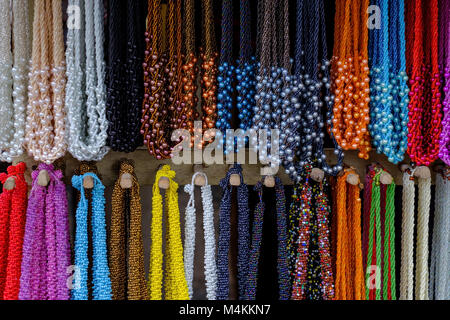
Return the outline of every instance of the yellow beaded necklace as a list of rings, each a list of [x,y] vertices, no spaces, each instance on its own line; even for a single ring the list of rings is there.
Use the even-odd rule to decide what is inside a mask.
[[[165,296],[165,300],[189,300],[188,288],[184,270],[183,253],[183,249],[181,239],[180,216],[178,204],[178,193],[177,195],[178,184],[173,179],[175,176],[175,171],[171,170],[170,165],[164,165],[157,173],[153,187],[152,210],[151,233],[150,271],[149,278],[150,300],[162,300],[163,262],[162,231],[163,203],[162,198],[159,188],[159,180],[163,177],[169,178],[169,188],[165,194],[165,202],[168,215],[167,225],[166,266],[164,282]]]

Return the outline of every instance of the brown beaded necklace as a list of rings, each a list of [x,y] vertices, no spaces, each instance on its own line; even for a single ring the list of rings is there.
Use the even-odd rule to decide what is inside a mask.
[[[202,118],[202,127],[204,131],[215,127],[217,116],[216,94],[217,92],[217,74],[218,70],[217,63],[217,58],[218,54],[215,50],[214,20],[213,13],[212,0],[202,0],[202,6],[204,18],[204,46],[201,50],[202,67],[201,65],[202,75],[201,81],[202,89],[202,109],[203,113]],[[213,135],[206,131],[203,138],[208,142]],[[202,138],[202,143],[204,146],[204,142]]]
[[[112,197],[112,206],[110,234],[110,266],[112,291],[114,300],[147,300],[149,297],[145,277],[141,220],[140,187],[136,176],[134,172],[134,166],[129,160],[123,160],[120,165],[120,170],[119,177],[114,186]],[[121,185],[121,181],[124,174],[128,174],[131,178],[132,183],[130,189],[124,189]]]
[[[185,62],[182,68],[182,82],[183,86],[182,97],[182,104],[185,109],[186,123],[186,128],[192,134],[204,134],[201,145],[195,147],[201,148],[212,139],[213,135],[206,130],[215,128],[217,117],[217,106],[216,101],[217,87],[217,58],[218,54],[215,47],[215,36],[213,12],[213,4],[211,0],[202,0],[202,5],[203,27],[202,48],[200,48],[200,58],[201,62],[200,66],[197,65],[198,61],[195,48],[196,37],[195,32],[195,0],[186,0],[184,3],[184,11],[185,49]],[[198,97],[197,96],[197,77],[200,76],[201,90],[202,122],[202,127],[201,132],[194,132],[194,122],[201,116],[197,110]],[[191,141],[191,148],[193,145],[193,138]]]
[[[144,137],[144,143],[147,147],[150,154],[155,156],[158,160],[170,158],[172,149],[171,130],[185,127],[187,118],[185,114],[186,110],[181,100],[181,55],[182,37],[181,25],[182,21],[180,0],[168,1],[168,10],[165,11],[167,24],[167,29],[163,24],[163,14],[161,0],[149,0],[148,6],[145,59],[143,64],[144,70],[144,99],[142,111],[141,128],[141,133]]]

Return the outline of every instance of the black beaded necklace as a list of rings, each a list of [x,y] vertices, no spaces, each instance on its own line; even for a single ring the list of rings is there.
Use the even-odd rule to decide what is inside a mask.
[[[145,20],[147,8],[143,1],[132,1],[110,0],[107,12],[108,17],[107,70],[107,118],[109,122],[108,139],[108,144],[114,151],[127,152],[133,152],[138,146],[142,145],[142,137],[140,133],[140,115],[144,93],[142,64],[144,59],[145,43]]]

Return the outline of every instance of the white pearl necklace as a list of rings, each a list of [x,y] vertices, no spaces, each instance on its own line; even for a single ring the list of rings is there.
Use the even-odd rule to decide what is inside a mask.
[[[27,116],[25,131],[25,144],[29,154],[33,156],[35,161],[41,161],[49,164],[63,156],[66,150],[65,131],[65,119],[64,100],[66,79],[65,72],[63,27],[62,22],[62,1],[34,0],[34,11],[31,66],[29,76]]]
[[[102,1],[90,1],[70,0],[69,5],[79,5],[81,18],[85,17],[85,24],[81,22],[81,29],[68,29],[66,54],[67,72],[66,103],[67,121],[69,127],[67,139],[69,152],[78,160],[100,161],[110,149],[106,145],[108,123],[106,117],[106,102],[105,70],[103,46],[104,37],[103,30],[103,24],[104,10]]]
[[[14,158],[19,156],[24,152],[22,147],[24,140],[25,116],[25,109],[27,102],[27,94],[29,47],[28,1],[24,0],[12,1],[12,16],[11,13],[10,1],[0,1],[0,115],[0,161],[12,162]],[[11,18],[13,18],[12,27],[11,31]],[[10,46],[13,41],[14,49]]]
[[[194,182],[195,178],[199,175],[203,175],[205,179],[205,185],[201,187],[201,191],[203,210],[203,222],[205,246],[205,253],[204,257],[206,286],[207,300],[216,300],[217,277],[216,262],[215,256],[216,246],[214,222],[214,215],[212,194],[211,187],[208,183],[206,174],[201,172],[197,172],[193,175],[191,184],[186,185],[184,189],[190,196],[188,204],[186,208],[185,217],[185,231],[184,254],[184,258],[185,274],[188,286],[190,300],[193,296],[193,278],[194,262],[196,223],[196,217],[194,195],[194,191],[195,187]]]

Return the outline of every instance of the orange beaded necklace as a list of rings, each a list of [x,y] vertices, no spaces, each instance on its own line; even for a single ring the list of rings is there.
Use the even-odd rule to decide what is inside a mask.
[[[368,130],[369,119],[369,91],[368,42],[368,33],[366,23],[366,11],[369,1],[365,0],[360,1],[336,0],[334,48],[332,63],[332,72],[333,88],[335,96],[333,127],[332,131],[338,144],[345,150],[359,150],[359,157],[368,160],[371,149],[370,138]]]

